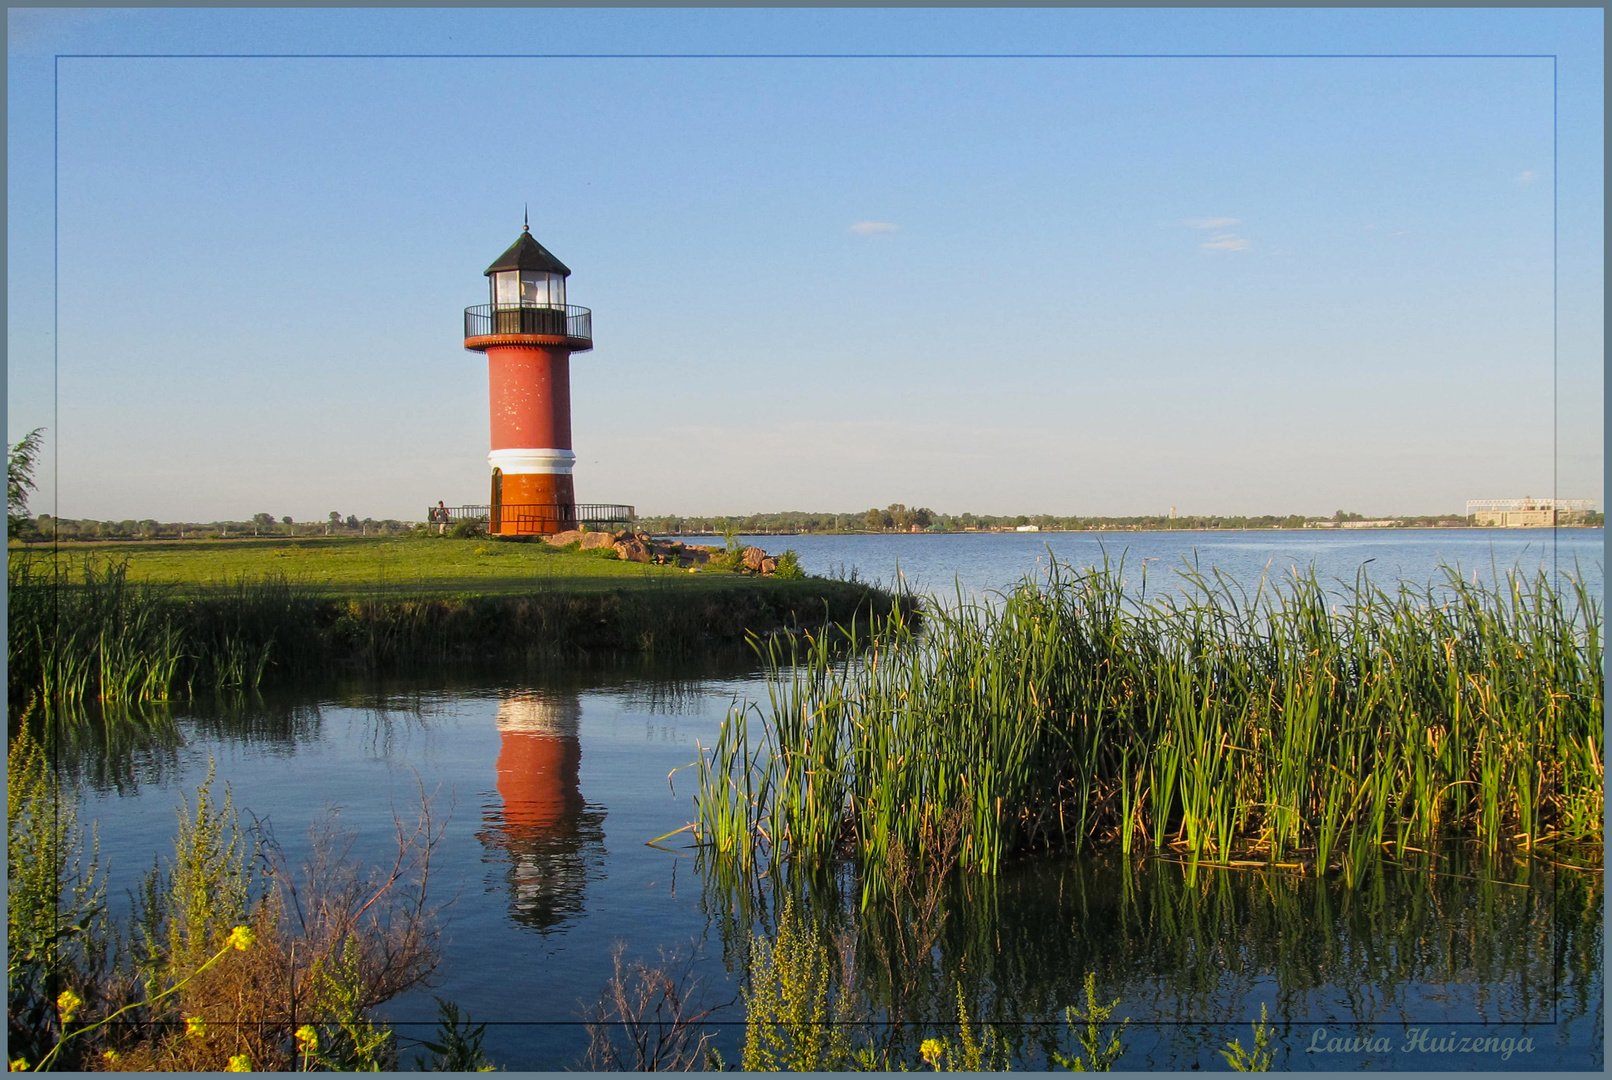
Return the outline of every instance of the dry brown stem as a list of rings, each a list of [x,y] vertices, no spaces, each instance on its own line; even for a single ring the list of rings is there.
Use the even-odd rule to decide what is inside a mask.
[[[641,961],[623,963],[624,945],[618,943],[613,953],[614,974],[601,1000],[589,1010],[587,1026],[589,1043],[584,1066],[593,1071],[692,1071],[703,1067],[715,1033],[701,1028],[704,1021],[724,1005],[699,1007],[700,980],[694,973],[695,954],[659,952],[659,963],[653,966]],[[624,1037],[625,1049],[616,1044],[614,1032]]]
[[[232,953],[185,985],[172,1006],[107,1036],[116,1059],[96,1058],[95,1065],[119,1071],[217,1071],[242,1054],[257,1071],[296,1069],[301,1064],[294,1039],[299,1026],[358,1024],[368,1010],[429,979],[440,958],[440,906],[431,902],[428,889],[431,859],[445,827],[434,819],[430,800],[423,793],[418,819],[410,825],[394,813],[397,846],[393,864],[364,871],[353,853],[355,834],[339,826],[333,814],[310,827],[310,855],[299,873],[290,870],[282,849],[268,837],[269,862],[265,872],[275,885],[252,912],[256,943],[244,952]]]

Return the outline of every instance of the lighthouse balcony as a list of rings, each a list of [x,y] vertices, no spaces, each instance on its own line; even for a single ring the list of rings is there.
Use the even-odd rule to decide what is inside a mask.
[[[476,523],[489,532],[497,534],[536,535],[551,534],[584,526],[631,526],[635,518],[635,509],[632,505],[574,503],[565,503],[473,505],[440,508],[428,506],[426,520],[444,526],[467,521]]]
[[[572,305],[487,305],[469,306],[464,313],[465,347],[472,349],[484,349],[490,345],[514,343],[506,340],[512,338],[538,338],[537,344],[564,344],[573,351],[592,349],[591,309]]]

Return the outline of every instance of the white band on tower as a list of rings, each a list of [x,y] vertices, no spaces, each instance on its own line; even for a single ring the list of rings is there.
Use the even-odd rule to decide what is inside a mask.
[[[571,450],[554,448],[493,449],[488,456],[490,466],[499,470],[506,475],[535,474],[568,475],[572,473],[576,456]]]

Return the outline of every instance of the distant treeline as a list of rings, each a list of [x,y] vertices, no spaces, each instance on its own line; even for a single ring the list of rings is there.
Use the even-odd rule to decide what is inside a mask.
[[[1333,526],[1368,521],[1359,513],[1339,511],[1329,517],[1296,515],[1197,515],[1093,516],[944,514],[926,508],[892,504],[886,508],[850,513],[788,511],[740,516],[653,516],[636,519],[637,528],[658,535],[688,535],[994,531],[1033,526],[1042,531],[1251,529],[1295,529]],[[79,541],[337,536],[397,536],[422,531],[420,523],[342,515],[332,511],[324,521],[298,522],[261,513],[246,521],[163,523],[151,519],[115,521],[57,518],[45,514],[21,520],[16,536],[23,541]],[[1461,515],[1424,515],[1368,519],[1407,528],[1458,528],[1472,526],[1472,519]],[[1604,526],[1604,514],[1590,511],[1574,524]]]
[[[743,516],[660,516],[638,518],[638,526],[658,535],[739,533],[744,534],[785,533],[947,532],[1008,530],[1032,525],[1042,531],[1304,528],[1368,520],[1359,513],[1340,511],[1329,517],[1296,515],[1180,515],[1172,518],[1166,514],[1122,517],[1094,516],[944,514],[925,508],[893,504],[882,510],[874,508],[860,513],[818,513],[793,511]],[[1463,515],[1424,515],[1370,520],[1390,520],[1402,528],[1465,527],[1472,523]]]
[[[159,522],[152,519],[112,521],[108,520],[54,518],[46,513],[22,522],[17,534],[18,539],[35,542],[52,540],[79,541],[177,539],[222,539],[260,537],[301,537],[331,535],[354,536],[393,536],[416,531],[416,523],[387,519],[359,518],[355,515],[343,516],[333,510],[324,521],[294,522],[289,515],[278,519],[267,513],[259,513],[247,521],[181,522]]]

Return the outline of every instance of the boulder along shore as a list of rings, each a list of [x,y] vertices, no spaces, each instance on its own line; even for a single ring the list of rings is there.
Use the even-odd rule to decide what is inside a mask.
[[[692,545],[677,541],[661,541],[644,532],[624,529],[614,533],[597,531],[571,530],[545,536],[543,541],[553,546],[566,547],[576,544],[582,550],[613,548],[623,561],[669,565],[694,569],[704,566],[715,556],[725,555],[726,549],[720,546]],[[738,572],[768,576],[776,572],[779,560],[758,547],[745,547],[741,553],[742,563]]]

